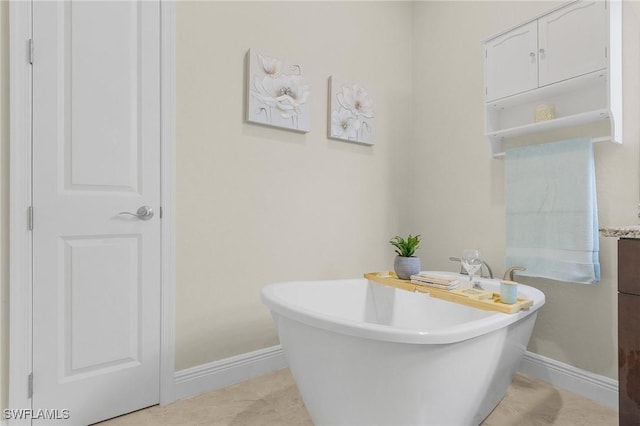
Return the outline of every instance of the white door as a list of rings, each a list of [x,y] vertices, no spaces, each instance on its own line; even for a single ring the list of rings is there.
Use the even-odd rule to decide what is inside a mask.
[[[69,410],[52,415],[69,418],[67,424],[87,424],[159,403],[160,301],[160,95],[160,24],[159,1],[34,1],[33,6],[33,213],[33,410]],[[155,215],[141,218],[119,212],[135,212],[142,206],[149,206]],[[45,418],[43,424],[53,423]]]
[[[539,19],[539,59],[540,85],[542,86],[606,68],[607,64],[606,48],[607,44],[607,3],[603,1],[584,1],[575,3]]]
[[[513,30],[487,42],[485,46],[485,69],[486,101],[494,100],[533,89],[538,87],[537,42],[537,25],[535,21]]]

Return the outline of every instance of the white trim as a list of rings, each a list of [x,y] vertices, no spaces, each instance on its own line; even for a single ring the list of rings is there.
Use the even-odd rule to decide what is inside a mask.
[[[274,371],[287,367],[281,345],[271,347],[209,363],[176,372],[175,377],[175,394],[177,400],[192,397],[208,391],[218,389]]]
[[[287,364],[281,346],[277,345],[272,347],[243,354],[218,361],[178,371],[175,375],[175,390],[176,400],[192,397],[208,391],[219,389],[273,371],[285,368]],[[522,358],[519,371],[531,376],[590,399],[618,411],[618,381],[580,369],[570,365],[527,351]]]
[[[19,0],[10,0],[9,6],[10,116],[10,226],[10,283],[9,408],[31,408],[31,402],[27,394],[27,378],[32,368],[32,339],[31,234],[27,229],[27,207],[31,205],[31,111],[32,107],[31,72],[27,54],[27,42],[31,37],[31,2]],[[175,346],[175,150],[175,2],[171,0],[161,0],[161,110],[162,118],[161,139],[162,165],[161,197],[163,205],[162,235],[161,330],[159,401],[164,404],[174,401]],[[11,420],[12,425],[19,423]]]
[[[567,390],[590,399],[598,403],[609,407],[618,411],[618,381],[607,377],[595,374],[561,362],[527,351],[524,355],[520,365],[520,371],[526,374],[547,382],[553,385]]]
[[[31,234],[28,230],[27,221],[27,209],[31,204],[31,69],[28,59],[28,41],[31,37],[31,2],[13,1],[9,2],[9,21],[10,101],[10,181],[9,230],[10,248],[9,252],[10,284],[9,385],[9,407],[14,409],[31,408],[31,402],[28,396],[27,378],[31,371],[32,361],[31,316]],[[11,421],[12,426],[21,422]]]
[[[162,264],[161,301],[161,337],[160,360],[160,385],[159,402],[163,405],[175,401],[174,379],[175,369],[175,299],[176,277],[176,243],[175,220],[176,178],[175,113],[176,109],[175,84],[176,33],[175,0],[161,0],[161,141],[161,161],[162,173],[161,177],[162,229],[162,247],[161,260]]]

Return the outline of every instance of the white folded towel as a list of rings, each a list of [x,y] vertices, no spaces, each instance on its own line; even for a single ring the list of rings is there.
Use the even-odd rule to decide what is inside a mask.
[[[506,211],[506,266],[523,265],[528,269],[517,274],[528,276],[541,277],[562,281],[581,283],[597,283],[600,279],[598,227],[593,143],[588,139],[576,139],[566,141],[530,146],[508,150],[505,157]]]

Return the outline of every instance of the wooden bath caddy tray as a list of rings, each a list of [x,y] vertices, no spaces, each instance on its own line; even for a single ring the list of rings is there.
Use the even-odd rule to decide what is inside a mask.
[[[500,301],[500,295],[494,292],[491,298],[482,300],[474,299],[464,295],[447,290],[424,286],[411,283],[409,280],[404,280],[397,278],[393,272],[389,272],[389,276],[385,277],[379,276],[377,272],[364,273],[365,278],[375,282],[413,292],[429,293],[433,297],[477,308],[511,314],[528,309],[533,305],[533,301],[528,299],[518,298],[515,304],[505,304]]]

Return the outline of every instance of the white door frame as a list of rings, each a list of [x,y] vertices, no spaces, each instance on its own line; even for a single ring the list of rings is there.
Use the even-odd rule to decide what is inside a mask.
[[[31,1],[9,0],[10,46],[10,204],[9,209],[10,225],[10,308],[9,367],[9,405],[10,409],[31,408],[28,379],[32,369],[32,237],[29,230],[28,209],[32,203],[31,194],[32,176],[31,154],[32,102],[30,53],[29,42],[32,33],[31,16]],[[175,0],[161,0],[161,202],[162,210],[161,233],[161,293],[160,404],[166,404],[174,401],[175,349],[175,115]],[[37,45],[32,54],[37,62]],[[63,409],[65,407],[46,407]]]

